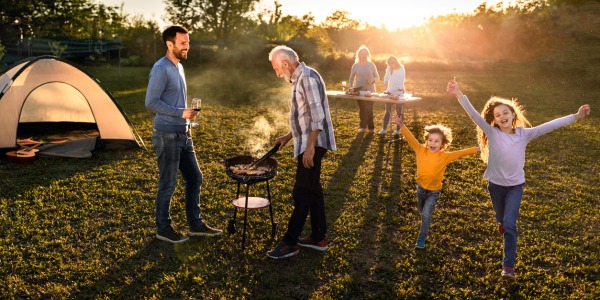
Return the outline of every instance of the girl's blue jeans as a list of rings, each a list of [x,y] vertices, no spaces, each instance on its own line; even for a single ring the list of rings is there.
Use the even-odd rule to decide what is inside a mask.
[[[504,237],[504,251],[503,266],[510,267],[514,267],[516,258],[517,240],[518,235],[517,228],[517,220],[523,193],[524,183],[516,186],[502,186],[489,182],[488,187],[495,215],[496,221],[503,224],[505,230]]]
[[[390,121],[392,113],[393,106],[395,105],[396,107],[396,114],[399,116],[403,116],[403,104],[398,104],[386,103],[385,106],[385,112],[383,122],[383,129],[386,130]],[[400,130],[400,126],[396,124],[396,130]]]
[[[421,215],[421,224],[419,233],[418,240],[425,241],[427,237],[431,222],[431,217],[433,213],[435,207],[440,194],[440,190],[427,190],[423,188],[417,184],[417,188],[418,208]]]

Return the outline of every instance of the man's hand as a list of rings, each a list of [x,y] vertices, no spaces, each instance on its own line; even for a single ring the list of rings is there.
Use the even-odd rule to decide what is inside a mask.
[[[290,131],[288,134],[281,136],[276,140],[275,144],[280,144],[279,150],[281,150],[289,141],[292,137],[292,133]]]
[[[184,109],[182,114],[182,118],[185,119],[191,119],[198,115],[199,112],[196,111],[192,109]]]
[[[314,165],[314,159],[313,161],[315,150],[314,146],[307,146],[302,158],[302,161],[305,168],[309,169],[313,167]]]

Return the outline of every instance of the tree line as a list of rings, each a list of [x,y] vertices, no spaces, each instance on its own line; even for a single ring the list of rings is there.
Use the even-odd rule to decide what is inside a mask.
[[[278,43],[292,45],[298,49],[304,59],[319,62],[351,59],[354,51],[362,44],[368,45],[373,53],[394,54],[408,61],[429,60],[526,59],[536,55],[555,44],[565,32],[556,21],[560,14],[598,4],[598,0],[522,0],[506,5],[489,6],[483,1],[473,12],[461,14],[457,13],[430,18],[425,25],[399,30],[380,28],[352,18],[351,12],[342,10],[335,11],[319,24],[311,13],[301,16],[283,15],[279,1],[274,1],[271,9],[257,9],[260,0],[166,0],[165,22],[187,26],[191,31],[193,47],[199,50],[192,63],[219,63],[226,62],[245,65],[264,55],[270,45]],[[32,39],[48,39],[60,47],[60,40],[119,40],[119,56],[131,65],[150,65],[165,52],[157,22],[138,15],[132,16],[124,13],[122,6],[108,6],[92,0],[4,0],[0,10],[0,55]],[[96,56],[107,55],[98,52]]]

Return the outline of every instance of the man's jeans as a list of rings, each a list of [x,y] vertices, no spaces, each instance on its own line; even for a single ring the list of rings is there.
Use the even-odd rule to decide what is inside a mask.
[[[418,208],[421,215],[421,224],[418,239],[424,242],[426,240],[431,222],[431,217],[433,213],[435,207],[440,194],[440,190],[427,190],[423,188],[417,184],[417,188]]]
[[[195,153],[191,136],[185,133],[173,133],[153,130],[152,140],[157,159],[159,174],[158,192],[156,198],[156,220],[157,230],[160,232],[167,230],[171,227],[170,207],[171,199],[177,186],[178,170],[180,170],[185,184],[185,205],[187,222],[190,228],[198,228],[202,226],[202,219],[200,213],[199,201],[200,187],[202,183],[202,174],[199,168]]]
[[[327,151],[324,147],[315,147],[315,153],[313,158],[314,166],[309,169],[305,168],[302,162],[303,153],[297,157],[296,179],[293,191],[294,208],[290,218],[287,231],[283,238],[284,242],[289,245],[296,245],[305,223],[307,217],[310,212],[311,226],[311,233],[310,237],[315,241],[319,241],[326,237],[327,228],[324,201],[323,189],[320,181],[321,169],[321,162]]]
[[[503,266],[511,267],[515,266],[517,243],[517,220],[523,193],[524,184],[513,186],[502,186],[489,182],[488,185],[488,190],[490,194],[494,211],[497,222],[502,223],[505,229],[504,238],[504,251]]]

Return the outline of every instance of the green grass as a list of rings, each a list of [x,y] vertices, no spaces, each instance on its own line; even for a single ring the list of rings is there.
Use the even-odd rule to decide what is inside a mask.
[[[406,142],[386,143],[390,137],[357,134],[358,114],[356,103],[330,99],[339,150],[325,156],[322,177],[331,245],[326,253],[302,249],[299,256],[281,261],[270,260],[265,254],[283,236],[291,210],[295,163],[289,146],[276,155],[280,172],[271,182],[274,214],[281,231],[271,240],[268,210],[250,211],[247,249],[240,251],[241,232],[216,238],[193,238],[190,242],[174,246],[154,239],[154,198],[158,176],[150,139],[153,116],[143,106],[148,69],[98,67],[89,69],[119,101],[147,144],[148,150],[94,153],[93,159],[41,159],[25,166],[0,162],[0,295],[4,298],[156,298],[349,299],[429,298],[448,299],[592,299],[600,297],[600,239],[599,120],[597,116],[600,94],[597,85],[581,85],[589,79],[543,72],[524,65],[484,71],[438,72],[408,72],[407,91],[424,98],[420,102],[405,106],[407,126],[419,137],[427,124],[441,122],[453,129],[455,138],[451,151],[475,145],[475,127],[455,99],[445,93],[446,82],[455,75],[478,111],[491,95],[518,98],[525,106],[533,125],[575,112],[581,104],[588,103],[593,107],[591,117],[536,139],[528,146],[525,170],[527,183],[519,220],[520,232],[517,265],[518,278],[515,282],[501,279],[502,240],[497,232],[483,174],[485,165],[474,155],[449,164],[425,251],[417,252],[413,249],[420,221],[414,190],[415,157]],[[194,138],[197,154],[205,181],[201,195],[202,214],[209,224],[224,229],[232,216],[236,185],[224,172],[223,160],[233,156],[264,153],[277,136],[286,133],[289,85],[272,73],[232,74],[225,70],[186,70],[190,96],[201,96],[205,103]],[[180,184],[172,202],[173,224],[185,231],[185,217]],[[343,72],[321,72],[332,89],[348,75]],[[264,197],[264,185],[251,185],[251,194]],[[380,104],[375,105],[376,123],[380,126],[384,109]]]

